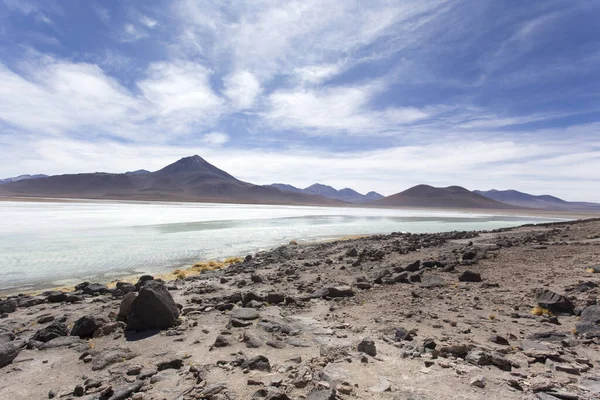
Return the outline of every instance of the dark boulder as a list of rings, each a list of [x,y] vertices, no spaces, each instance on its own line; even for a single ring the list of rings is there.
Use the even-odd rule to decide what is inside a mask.
[[[18,303],[16,299],[7,299],[7,300],[0,302],[0,313],[12,313],[16,311],[18,307]]]
[[[59,291],[49,291],[42,294],[46,296],[46,298],[49,303],[59,303],[65,301],[67,297],[67,294],[63,292]]]
[[[261,302],[265,302],[265,298],[253,292],[248,292],[243,294],[242,299],[242,305],[246,306],[246,305],[252,301]]]
[[[137,293],[135,292],[130,292],[126,294],[121,302],[118,315],[117,316],[117,321],[127,321],[128,316],[131,311],[132,304],[136,297],[137,297]]]
[[[21,350],[24,346],[24,343],[21,341],[13,341],[4,344],[0,344],[0,368],[10,364],[18,355]]]
[[[377,353],[376,350],[375,342],[371,339],[369,338],[365,338],[358,344],[357,349],[358,351],[369,355],[373,357],[375,357]]]
[[[44,343],[59,337],[63,336],[67,336],[69,332],[68,327],[64,323],[58,322],[54,322],[48,326],[37,331],[32,338],[32,340]]]
[[[136,287],[133,284],[125,282],[117,282],[116,284],[116,288],[120,290],[123,294],[125,294],[136,291]]]
[[[94,334],[94,332],[98,329],[104,324],[108,322],[105,318],[99,317],[92,315],[89,315],[82,317],[76,321],[71,331],[71,336],[77,336],[81,338],[91,338]]]
[[[576,326],[576,331],[578,335],[589,337],[600,337],[600,305],[593,305],[587,307],[582,311],[579,322]]]
[[[481,282],[482,280],[481,275],[478,273],[468,270],[465,271],[459,275],[458,280],[461,282]]]
[[[413,339],[409,332],[406,329],[402,328],[397,328],[394,333],[394,337],[396,341],[412,341]]]
[[[130,330],[142,331],[152,329],[164,329],[172,327],[176,325],[179,314],[179,310],[171,295],[164,284],[153,280],[145,281],[140,288],[138,296],[134,299],[131,305],[131,310],[127,318],[127,329]]]
[[[138,290],[139,291],[142,286],[145,285],[146,282],[153,281],[154,279],[154,277],[150,275],[143,275],[137,280],[139,281],[135,284],[136,290]]]
[[[554,292],[547,289],[536,289],[535,293],[536,301],[540,307],[545,308],[553,312],[561,313],[562,312],[568,313],[572,313],[574,308],[573,303],[569,299],[564,296]]]
[[[421,261],[419,260],[416,261],[408,265],[405,270],[411,272],[415,272],[419,270],[421,266]]]
[[[107,286],[97,283],[91,283],[83,288],[82,290],[84,294],[93,295],[104,294],[109,292],[110,291]]]
[[[271,367],[270,363],[267,357],[259,355],[247,360],[242,364],[242,368],[250,370],[271,371]]]
[[[16,335],[11,331],[5,330],[0,330],[0,344],[2,344],[10,342],[15,340],[16,339]]]
[[[271,304],[276,304],[283,303],[285,302],[285,298],[284,294],[280,293],[268,293],[266,297],[267,302]]]

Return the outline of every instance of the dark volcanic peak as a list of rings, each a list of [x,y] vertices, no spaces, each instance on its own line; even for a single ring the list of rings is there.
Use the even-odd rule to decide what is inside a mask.
[[[518,207],[499,202],[493,200],[472,192],[460,186],[451,186],[443,188],[423,184],[415,186],[404,191],[384,198],[376,201],[374,204],[385,206],[408,207],[464,208],[503,209],[518,208]]]
[[[180,177],[184,175],[194,175],[198,177],[221,179],[232,181],[241,182],[231,175],[209,163],[201,157],[197,155],[185,157],[151,174],[152,175],[158,178]]]

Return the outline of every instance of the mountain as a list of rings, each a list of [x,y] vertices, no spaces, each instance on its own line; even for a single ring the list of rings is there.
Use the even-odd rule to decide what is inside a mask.
[[[36,179],[47,178],[48,176],[49,175],[40,174],[36,174],[34,175],[22,175],[15,177],[0,179],[0,184],[4,184],[14,182],[31,179]]]
[[[304,193],[322,196],[328,198],[342,201],[347,203],[366,204],[384,197],[378,193],[372,191],[365,195],[359,193],[352,189],[348,188],[337,190],[330,186],[316,183],[306,188],[302,189],[286,184],[276,183],[268,186],[274,187],[280,190],[295,193]]]
[[[492,189],[488,191],[475,190],[474,192],[493,200],[517,206],[537,209],[561,211],[580,211],[596,212],[600,211],[600,204],[595,203],[575,202],[569,202],[553,196],[547,195],[534,195],[514,190],[504,190],[504,191]]]
[[[128,175],[143,175],[150,174],[151,172],[144,169],[140,169],[140,170],[133,171],[129,171],[124,174]]]
[[[270,186],[279,189],[279,190],[284,191],[296,193],[305,193],[304,189],[301,189],[291,185],[287,184],[275,183],[276,184],[267,185],[265,186]]]
[[[427,185],[418,185],[404,191],[378,200],[373,203],[373,205],[403,207],[420,207],[427,208],[431,207],[442,208],[462,208],[485,209],[510,209],[518,207],[493,200],[472,192],[462,187],[457,186],[453,186],[442,188],[434,187]]]
[[[10,196],[104,199],[148,200],[160,200],[245,203],[338,205],[343,203],[312,194],[286,192],[273,187],[264,187],[241,181],[224,171],[207,162],[199,156],[186,157],[155,172],[145,172],[141,170],[119,174],[97,172],[89,173],[60,175],[39,179],[22,180],[5,184],[0,187],[0,196]]]

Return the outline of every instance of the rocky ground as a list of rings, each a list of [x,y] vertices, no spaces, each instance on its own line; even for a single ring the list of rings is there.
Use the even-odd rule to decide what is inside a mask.
[[[600,308],[597,304],[600,278],[600,219],[515,228],[491,232],[459,232],[416,235],[398,233],[337,242],[302,245],[292,244],[247,257],[243,263],[166,283],[143,276],[136,285],[121,283],[116,290],[97,284],[82,283],[71,292],[52,291],[37,295],[18,295],[0,301],[0,398],[5,399],[262,399],[568,399],[600,399]]]

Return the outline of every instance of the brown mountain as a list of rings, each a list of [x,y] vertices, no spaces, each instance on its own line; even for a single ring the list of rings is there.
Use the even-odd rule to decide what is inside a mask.
[[[452,186],[444,188],[433,187],[428,185],[418,185],[404,191],[384,198],[376,201],[372,204],[381,206],[400,207],[446,208],[462,208],[485,209],[514,209],[519,207],[495,201],[458,186]]]
[[[344,203],[316,195],[285,192],[272,187],[260,186],[241,181],[207,162],[199,156],[186,157],[155,172],[139,174],[133,173],[116,174],[108,173],[90,173],[59,175],[40,179],[32,179],[9,183],[0,186],[0,195],[7,196],[100,199],[188,201],[281,204],[308,204],[335,205]]]

